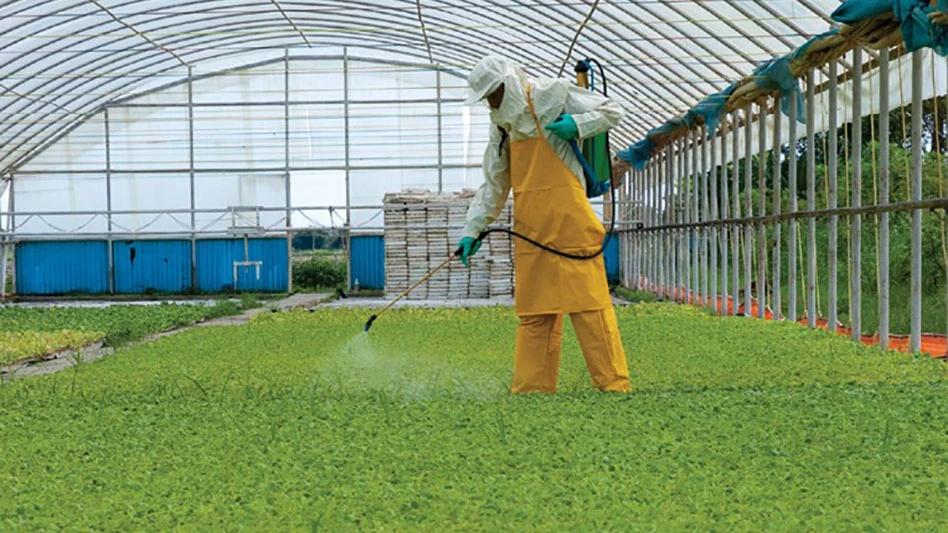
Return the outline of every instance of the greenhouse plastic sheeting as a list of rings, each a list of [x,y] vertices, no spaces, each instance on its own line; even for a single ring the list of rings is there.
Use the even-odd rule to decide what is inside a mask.
[[[708,95],[719,92],[766,60],[789,53],[812,36],[830,29],[829,15],[839,4],[834,0],[790,2],[763,0],[684,2],[579,2],[567,0],[536,0],[523,4],[488,0],[466,10],[449,1],[431,0],[417,4],[391,0],[362,1],[356,7],[338,2],[307,1],[253,2],[218,0],[187,4],[164,0],[73,2],[62,0],[33,0],[4,3],[0,10],[0,174],[16,166],[62,133],[64,129],[101,109],[102,104],[186,79],[190,68],[195,77],[217,70],[291,55],[349,51],[375,57],[438,64],[463,74],[488,51],[505,54],[524,66],[530,75],[571,76],[571,65],[580,58],[595,57],[606,66],[610,93],[626,107],[629,116],[614,134],[615,146],[628,145],[672,116],[681,115]]]

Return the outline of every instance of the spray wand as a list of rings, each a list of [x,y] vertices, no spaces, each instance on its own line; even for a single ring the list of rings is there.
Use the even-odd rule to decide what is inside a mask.
[[[371,316],[365,324],[364,332],[368,332],[374,321],[380,316],[390,309],[396,303],[405,297],[420,285],[428,280],[435,274],[449,264],[451,260],[460,256],[462,252],[462,248],[458,248],[454,253],[449,256],[440,264],[430,271],[423,277],[402,293],[392,301]],[[481,241],[488,233],[484,232],[478,236],[477,241]]]

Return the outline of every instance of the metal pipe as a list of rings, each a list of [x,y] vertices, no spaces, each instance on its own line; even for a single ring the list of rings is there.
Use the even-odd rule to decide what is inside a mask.
[[[921,200],[922,170],[922,125],[921,121],[923,112],[922,101],[922,88],[923,50],[917,50],[912,53],[912,71],[911,150],[912,154],[911,195],[911,200]],[[921,253],[921,247],[922,211],[917,209],[912,211],[911,230],[911,292],[910,307],[911,311],[910,340],[910,351],[919,352],[921,348],[921,278],[922,274]]]
[[[680,148],[682,163],[682,176],[684,192],[683,197],[682,208],[683,223],[687,224],[691,222],[692,218],[691,211],[691,182],[689,160],[689,146],[688,137],[681,139]],[[691,231],[685,228],[681,233],[683,256],[682,260],[684,289],[683,302],[687,304],[691,302],[691,296],[693,287],[691,277]]]
[[[740,129],[738,125],[738,113],[736,110],[732,115],[732,181],[731,185],[732,189],[733,212],[734,218],[740,218],[740,205],[739,190],[740,178],[739,163]],[[732,264],[732,278],[733,296],[732,315],[736,316],[740,299],[740,260],[739,255],[741,226],[734,224],[731,228],[732,237],[731,242]]]
[[[685,178],[685,159],[684,151],[686,144],[683,138],[676,142],[676,158],[678,166],[677,172],[676,205],[677,221],[681,223],[685,222],[686,213],[683,189]],[[686,278],[687,266],[685,252],[685,247],[684,232],[679,230],[675,232],[677,243],[677,266],[676,287],[679,303],[687,303],[685,295],[685,288],[687,284],[687,276]]]
[[[671,221],[672,224],[676,224],[677,210],[675,206],[677,199],[675,196],[675,181],[678,176],[676,165],[677,165],[677,158],[675,152],[675,143],[673,142],[666,147],[667,156],[668,178],[666,186],[666,195],[667,201],[666,205],[667,215],[666,220]],[[666,232],[666,247],[668,270],[666,291],[670,300],[677,301],[677,274],[676,270],[677,256],[677,252],[676,231],[670,230]]]
[[[772,176],[773,188],[772,211],[774,215],[781,215],[782,189],[781,155],[782,151],[782,121],[779,109],[779,95],[775,100],[772,151],[773,167]],[[773,235],[773,269],[772,292],[773,312],[774,320],[783,318],[781,300],[781,247],[782,229],[780,221],[774,224]]]
[[[107,106],[103,111],[104,123],[105,161],[106,170],[105,174],[106,188],[106,206],[107,230],[110,235],[113,229],[112,208],[111,169],[111,142],[109,110]],[[107,290],[109,294],[114,294],[114,250],[111,237],[107,241],[107,255],[108,259],[107,282]],[[0,286],[0,290],[4,289]]]
[[[667,284],[666,293],[670,299],[674,299],[676,294],[675,259],[676,252],[675,239],[675,233],[670,231],[666,233],[666,241],[667,264],[668,264],[666,282]],[[667,200],[666,207],[668,214],[667,218],[670,222],[675,223],[676,210],[674,198],[675,160],[674,156],[673,145],[669,144],[667,151],[668,169],[668,174],[666,182],[666,196]]]
[[[195,163],[194,118],[193,77],[193,70],[191,66],[188,67],[187,87],[188,101],[188,123],[189,177],[189,205],[191,210],[190,219],[190,227],[191,231],[190,240],[190,285],[192,292],[196,292],[197,286],[196,237],[194,233],[196,229],[196,215],[194,211],[196,207],[195,180]]]
[[[287,293],[293,293],[293,285],[292,234],[290,230],[292,226],[291,212],[292,198],[291,194],[292,188],[290,165],[290,94],[290,64],[289,49],[285,47],[284,52],[283,72],[284,76],[283,114],[284,118],[284,135],[283,139],[284,147],[285,204],[287,209],[285,214],[287,231],[286,237],[287,255]]]
[[[666,146],[662,156],[662,165],[661,172],[662,180],[659,185],[659,193],[661,196],[661,220],[668,223],[671,212],[668,203],[668,185],[671,181],[671,158],[669,157],[671,153]],[[667,300],[668,296],[668,288],[671,283],[668,275],[668,271],[671,266],[669,262],[671,255],[668,244],[668,231],[663,231],[659,237],[659,248],[661,251],[661,278],[659,282],[662,298]]]
[[[766,214],[766,172],[767,142],[765,115],[767,113],[766,104],[758,106],[758,211],[761,217]],[[758,318],[764,318],[767,305],[765,281],[766,275],[766,231],[763,223],[758,223],[757,230],[757,274],[756,281],[758,305]]]
[[[652,168],[653,175],[651,192],[652,202],[652,218],[654,227],[661,227],[659,200],[661,163],[661,157],[659,153]],[[650,280],[652,291],[656,294],[660,294],[660,251],[659,247],[660,233],[654,231],[652,241],[652,276]]]
[[[748,103],[744,111],[744,123],[745,127],[744,152],[745,209],[746,217],[753,217],[752,197],[752,104]],[[752,274],[752,267],[753,233],[751,224],[745,224],[744,229],[744,276],[745,316],[752,316],[752,288],[751,284]]]
[[[699,205],[700,201],[698,145],[699,133],[699,129],[694,129],[691,134],[692,146],[692,171],[691,175],[692,187],[692,224],[696,223],[700,221]],[[692,303],[697,305],[700,299],[700,270],[699,266],[701,253],[700,250],[700,228],[694,227],[691,234],[692,278],[693,293],[692,298]]]
[[[344,47],[342,60],[343,66],[343,87],[344,109],[344,161],[346,169],[345,174],[346,218],[345,223],[347,236],[351,225],[351,173],[349,169],[351,161],[350,130],[350,105],[349,100],[350,96],[349,83],[349,65],[348,48]],[[346,287],[352,287],[351,265],[348,245],[349,241],[347,237],[346,258],[347,273],[346,278]]]
[[[853,50],[853,122],[851,146],[852,159],[851,198],[851,206],[858,208],[861,204],[862,167],[862,47],[856,46]],[[851,263],[849,267],[851,292],[850,311],[852,334],[853,339],[858,342],[861,337],[861,255],[862,221],[860,215],[855,215],[851,223]]]
[[[636,289],[640,291],[644,290],[643,284],[645,272],[646,235],[638,234],[636,237],[637,246],[636,271],[636,278],[635,283]],[[642,170],[636,171],[637,179],[635,186],[636,210],[638,220],[646,221],[645,200],[645,188],[646,170]]]
[[[772,215],[735,218],[724,220],[699,222],[687,225],[666,225],[643,229],[629,228],[618,231],[625,232],[639,232],[643,233],[681,229],[685,228],[708,229],[715,226],[724,227],[730,224],[747,224],[751,225],[760,224],[768,225],[780,222],[813,218],[820,219],[836,216],[877,215],[886,212],[907,212],[917,209],[923,210],[944,209],[948,208],[948,197],[939,197],[916,201],[907,201],[891,203],[884,205],[864,205],[857,208],[853,207],[841,207],[834,209],[805,210],[794,213],[783,213],[779,215]]]
[[[880,167],[879,205],[885,205],[889,203],[889,138],[889,58],[890,52],[889,48],[885,48],[880,51],[879,60],[879,116]],[[880,347],[884,350],[888,349],[889,339],[889,290],[890,286],[889,271],[889,213],[882,213],[879,222],[879,248],[877,252],[877,259],[879,266],[879,311],[879,320],[878,331]]]
[[[721,190],[720,218],[727,219],[729,215],[729,190],[727,176],[727,136],[729,128],[726,120],[722,120],[721,131],[721,146],[720,164]],[[720,312],[723,316],[728,314],[729,280],[729,271],[728,256],[729,252],[728,241],[729,226],[723,226],[720,233],[720,247],[719,251],[721,260],[721,308]]]
[[[797,99],[791,97],[788,110],[790,115],[788,136],[789,140],[789,162],[788,166],[789,194],[789,207],[790,213],[796,213],[798,209],[797,188],[797,115],[798,111]],[[791,220],[789,226],[788,249],[789,253],[788,264],[788,313],[787,317],[790,322],[797,322],[797,262],[798,258],[797,247],[797,238],[798,224],[797,220]]]
[[[708,192],[710,221],[718,218],[718,182],[717,153],[716,146],[718,143],[718,136],[713,136],[708,139],[710,143],[710,163],[709,182],[710,186]],[[718,307],[718,227],[713,225],[710,229],[709,257],[710,279],[710,301],[712,309],[717,313]]]
[[[815,87],[814,72],[811,68],[807,73],[806,120],[807,136],[807,208],[809,212],[815,210],[815,128],[814,122],[815,112]],[[815,293],[816,283],[816,245],[815,218],[808,218],[807,286],[807,310],[808,326],[812,328],[816,327],[817,314]]]
[[[708,157],[708,139],[706,129],[703,125],[699,130],[701,137],[701,164],[700,179],[701,201],[701,221],[708,221],[710,216],[709,208]],[[709,262],[708,251],[709,233],[708,228],[704,227],[701,233],[700,251],[701,259],[701,285],[702,305],[706,307],[710,306],[709,295]]]
[[[838,88],[838,61],[831,61],[829,65],[828,97],[829,101],[828,151],[827,164],[828,198],[828,209],[838,208],[838,130],[839,126],[837,114]],[[828,331],[836,331],[838,321],[838,217],[833,216],[829,218],[827,258],[828,292],[827,296],[828,312]]]
[[[435,73],[436,77],[437,123],[437,138],[438,160],[439,169],[438,172],[438,193],[443,192],[443,168],[440,167],[443,165],[443,118],[442,107],[443,103],[441,98],[442,94],[442,71],[437,69]]]

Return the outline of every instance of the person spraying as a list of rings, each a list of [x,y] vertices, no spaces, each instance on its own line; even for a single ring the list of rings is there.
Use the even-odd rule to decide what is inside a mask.
[[[599,252],[606,231],[586,197],[582,166],[568,142],[595,136],[616,126],[624,116],[620,106],[606,97],[576,86],[564,79],[529,79],[513,61],[491,54],[477,63],[468,77],[470,104],[487,100],[492,126],[483,161],[484,180],[471,203],[458,251],[465,266],[480,247],[480,236],[500,213],[512,189],[514,197],[514,231],[548,248],[538,247],[524,239],[514,238],[515,274],[515,309],[519,319],[515,341],[514,375],[510,390],[514,393],[536,392],[555,393],[557,385],[564,314],[569,314],[595,387],[599,390],[625,392],[630,390],[628,367],[611,300],[604,262]],[[597,256],[586,261],[561,255]]]

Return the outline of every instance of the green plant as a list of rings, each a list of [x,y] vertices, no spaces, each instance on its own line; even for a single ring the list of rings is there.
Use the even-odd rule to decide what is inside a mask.
[[[0,363],[7,363],[15,360],[42,356],[66,349],[75,349],[100,339],[105,346],[115,347],[156,332],[187,326],[199,320],[235,314],[240,312],[240,307],[234,302],[223,300],[212,306],[198,305],[176,305],[165,303],[154,305],[115,305],[104,308],[61,307],[31,308],[13,306],[0,308]]]
[[[316,256],[308,260],[293,265],[293,281],[294,287],[302,289],[313,289],[336,288],[344,285],[346,278],[346,266],[343,261],[326,257]]]
[[[643,304],[616,309],[635,391],[627,396],[594,393],[575,336],[566,319],[558,396],[508,396],[517,319],[512,309],[392,309],[364,336],[365,309],[328,309],[262,314],[243,327],[199,328],[124,350],[97,363],[0,387],[0,515],[0,524],[10,530],[167,529],[330,530],[729,530],[863,530],[944,530],[944,429],[948,424],[948,367],[938,361],[859,346],[843,338],[791,324],[712,316],[698,309],[670,304]],[[471,344],[471,336],[491,341]]]

